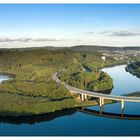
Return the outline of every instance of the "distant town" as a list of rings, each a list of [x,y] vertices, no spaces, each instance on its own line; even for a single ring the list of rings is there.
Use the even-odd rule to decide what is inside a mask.
[[[134,57],[139,58],[140,56],[140,51],[138,50],[129,50],[125,51],[112,51],[114,52],[110,51],[104,51],[106,52],[98,51],[103,53],[101,54],[106,57],[112,57],[116,60],[121,60],[125,59],[136,58]]]

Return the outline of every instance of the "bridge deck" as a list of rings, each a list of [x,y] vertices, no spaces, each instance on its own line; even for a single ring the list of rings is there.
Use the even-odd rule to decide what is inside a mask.
[[[57,76],[57,71],[52,77],[52,79],[56,81],[58,83],[60,83],[64,85],[67,89],[76,94],[85,94],[86,95],[101,98],[99,97],[106,99],[117,100],[122,101],[122,100],[126,101],[135,102],[140,102],[140,97],[131,97],[123,96],[109,95],[101,93],[99,93],[91,91],[84,90],[76,88],[66,84],[66,83],[60,81]]]

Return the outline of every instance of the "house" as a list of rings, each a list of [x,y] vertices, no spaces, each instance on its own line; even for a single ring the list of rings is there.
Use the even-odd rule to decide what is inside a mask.
[[[106,59],[106,57],[105,56],[101,56],[101,59],[105,61]]]

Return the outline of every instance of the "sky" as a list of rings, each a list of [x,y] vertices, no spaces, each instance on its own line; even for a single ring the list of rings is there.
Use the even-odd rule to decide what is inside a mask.
[[[60,47],[64,46],[67,47],[77,45],[93,45],[116,46],[120,47],[123,46],[140,46],[140,4],[0,4],[0,48],[8,48],[33,47],[52,46],[56,46]]]

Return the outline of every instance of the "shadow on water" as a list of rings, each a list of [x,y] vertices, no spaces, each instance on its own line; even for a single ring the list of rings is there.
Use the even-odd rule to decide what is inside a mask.
[[[103,117],[110,118],[118,119],[133,120],[140,120],[140,115],[126,114],[125,115],[123,111],[121,114],[115,113],[104,112],[101,108],[99,111],[91,109],[89,109],[84,107],[80,107],[82,108],[78,108],[77,111],[87,114],[89,114],[95,116]]]
[[[61,111],[58,111],[54,113],[50,113],[39,115],[23,116],[16,117],[10,116],[0,116],[0,123],[6,123],[19,125],[22,124],[28,124],[32,125],[36,123],[52,121],[53,120],[60,117],[73,115],[75,113],[78,111],[79,112],[92,115],[95,116],[103,117],[108,118],[120,119],[133,120],[140,120],[140,115],[125,114],[123,113],[119,114],[115,113],[104,112],[103,110],[101,111],[102,110],[96,111],[98,110],[89,109],[85,107],[81,107],[81,108],[65,110]]]
[[[39,115],[23,116],[16,117],[10,116],[0,116],[0,123],[4,123],[15,124],[19,125],[22,124],[32,124],[30,125],[37,123],[51,121],[55,119],[60,117],[72,115],[72,114],[76,113],[76,109],[72,109],[68,110],[58,111],[54,113],[50,113]]]

